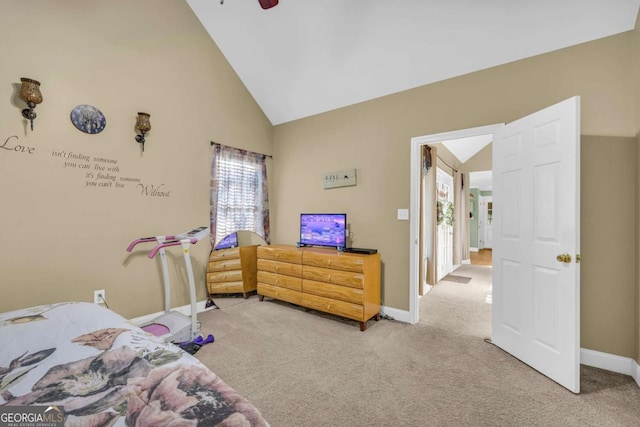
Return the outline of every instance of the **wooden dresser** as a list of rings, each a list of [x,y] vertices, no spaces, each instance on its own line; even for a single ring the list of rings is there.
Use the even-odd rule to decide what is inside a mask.
[[[258,280],[257,291],[262,301],[265,296],[359,321],[361,331],[365,330],[369,319],[379,320],[380,306],[380,254],[368,255],[338,252],[334,250],[307,247],[301,248],[285,245],[259,246],[257,250]]]
[[[242,293],[246,300],[249,292],[256,291],[257,287],[257,245],[252,245],[226,249],[217,250],[211,252],[207,266],[206,281],[209,294],[236,293]]]

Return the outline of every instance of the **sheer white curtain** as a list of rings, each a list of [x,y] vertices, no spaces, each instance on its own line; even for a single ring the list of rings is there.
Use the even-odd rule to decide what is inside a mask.
[[[266,156],[264,155],[218,144],[214,144],[211,171],[211,189],[210,218],[211,240],[213,246],[228,234],[240,230],[247,230],[255,232],[264,238],[266,242],[270,243],[269,222],[269,212],[267,188]]]
[[[453,261],[455,265],[461,264],[465,260],[469,260],[469,225],[468,184],[469,174],[455,171],[453,176],[454,180],[454,245]]]

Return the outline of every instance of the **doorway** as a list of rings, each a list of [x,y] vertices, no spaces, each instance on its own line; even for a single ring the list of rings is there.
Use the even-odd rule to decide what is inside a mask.
[[[478,210],[479,217],[478,222],[478,249],[492,249],[492,240],[493,204],[493,200],[492,196],[483,195],[482,191],[479,199]]]
[[[423,168],[420,177],[420,236],[418,240],[423,261],[420,272],[420,295],[424,295],[437,283],[462,265],[470,263],[470,251],[478,251],[478,209],[479,189],[485,194],[491,195],[492,184],[491,161],[491,148],[492,134],[480,134],[432,142],[421,146]],[[467,164],[484,169],[479,172],[465,172]],[[491,217],[493,213],[484,211],[483,216],[483,223],[487,222],[484,218]],[[483,228],[482,242],[486,241]]]
[[[491,245],[495,247],[492,292],[492,340],[494,344],[575,393],[580,391],[580,270],[579,266],[580,182],[580,97],[573,97],[510,123],[425,136],[412,139],[411,186],[411,215],[410,280],[410,316],[418,322],[416,253],[419,245],[417,211],[419,148],[424,144],[486,133],[493,134],[492,161],[494,188],[495,212],[492,204]]]
[[[419,320],[419,289],[418,285],[421,272],[421,267],[417,259],[420,252],[423,236],[421,235],[420,222],[418,219],[421,206],[421,183],[422,166],[420,160],[422,156],[422,147],[425,145],[431,145],[444,141],[476,137],[484,135],[492,135],[504,126],[503,124],[496,124],[491,125],[412,138],[411,157],[411,182],[410,219],[411,252],[410,259],[410,280],[409,303],[410,309],[406,320],[410,323],[417,323]]]

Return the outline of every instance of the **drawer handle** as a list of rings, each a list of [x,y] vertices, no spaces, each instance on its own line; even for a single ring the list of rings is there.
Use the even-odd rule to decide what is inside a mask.
[[[328,304],[327,307],[328,310],[332,309],[331,308],[331,304]]]

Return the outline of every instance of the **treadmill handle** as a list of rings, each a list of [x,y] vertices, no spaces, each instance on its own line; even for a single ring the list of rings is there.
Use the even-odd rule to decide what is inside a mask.
[[[131,252],[136,245],[140,243],[155,242],[157,242],[159,238],[161,238],[167,241],[174,240],[176,239],[176,236],[172,235],[167,235],[169,236],[159,237],[145,237],[134,240],[128,247],[126,251]]]
[[[144,238],[137,239],[132,242],[127,248],[127,252],[131,252],[136,245],[140,243],[144,243],[153,241],[157,241],[155,237],[142,237]]]
[[[153,259],[159,250],[165,247],[180,245],[182,241],[183,240],[171,240],[158,245],[154,247],[152,251],[148,254],[148,258]],[[188,240],[192,244],[198,243],[198,239],[193,238]],[[187,239],[182,239],[185,240]]]

